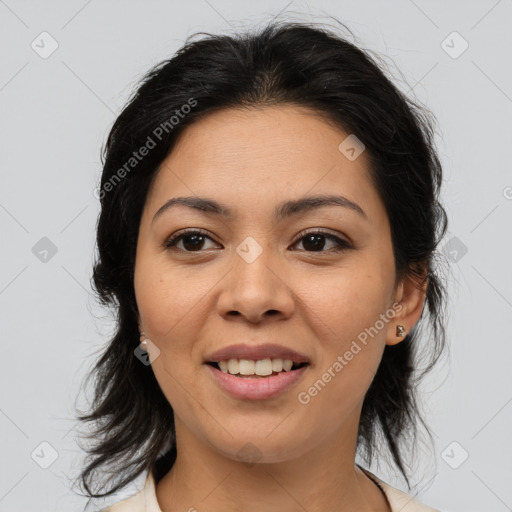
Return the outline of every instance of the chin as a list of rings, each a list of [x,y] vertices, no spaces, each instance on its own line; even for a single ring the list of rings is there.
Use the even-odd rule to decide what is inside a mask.
[[[269,464],[285,462],[296,458],[300,456],[306,451],[305,444],[303,439],[296,439],[291,433],[289,436],[285,430],[278,435],[277,431],[269,435],[260,431],[251,436],[248,432],[246,435],[235,438],[226,439],[219,443],[215,443],[214,440],[209,440],[211,444],[217,447],[217,449],[223,456],[235,461],[245,462],[249,464]]]

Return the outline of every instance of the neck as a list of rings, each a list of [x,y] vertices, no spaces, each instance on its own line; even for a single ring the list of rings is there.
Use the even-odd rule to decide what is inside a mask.
[[[299,457],[281,462],[267,463],[256,462],[252,464],[226,457],[197,439],[177,421],[176,425],[177,443],[177,459],[171,470],[156,486],[157,499],[162,512],[190,511],[207,509],[213,512],[233,512],[241,510],[248,512],[259,512],[263,510],[270,512],[324,512],[328,511],[345,512],[356,510],[360,512],[390,512],[389,504],[377,485],[354,464],[356,439],[352,432],[349,439],[343,434],[336,439],[327,439],[320,445]]]

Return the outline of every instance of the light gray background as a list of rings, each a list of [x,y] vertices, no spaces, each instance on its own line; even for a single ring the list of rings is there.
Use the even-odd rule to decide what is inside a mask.
[[[512,46],[512,4],[511,0],[452,1],[398,0],[392,3],[379,1],[259,2],[224,0],[190,0],[186,2],[84,0],[41,2],[0,0],[1,67],[0,72],[1,143],[0,234],[2,241],[0,276],[0,304],[3,352],[0,380],[2,395],[0,406],[0,512],[81,511],[86,501],[69,490],[69,478],[76,476],[83,454],[77,445],[73,409],[81,381],[113,327],[108,315],[94,303],[89,282],[94,252],[94,230],[100,203],[93,194],[101,169],[99,153],[110,127],[136,82],[151,66],[173,54],[187,36],[197,31],[225,32],[270,20],[281,11],[296,20],[330,23],[329,14],[350,26],[362,46],[384,55],[400,88],[432,108],[439,122],[437,141],[445,171],[444,200],[450,219],[451,257],[449,342],[451,355],[422,386],[426,399],[425,409],[436,440],[435,454],[421,456],[413,494],[426,503],[446,511],[475,511],[498,512],[512,510],[512,392],[510,367],[512,339],[509,326],[512,310],[511,238],[512,202],[511,142],[512,80],[510,61]],[[402,486],[390,468],[373,468],[383,480]],[[38,253],[42,237],[46,237],[57,247],[56,255]],[[48,51],[51,42],[44,30],[58,43],[58,49],[46,59],[30,47],[34,40],[39,52]],[[140,489],[141,480],[109,501],[116,501]],[[52,448],[59,455],[47,470],[38,465],[51,460]],[[466,40],[470,47],[459,55]]]

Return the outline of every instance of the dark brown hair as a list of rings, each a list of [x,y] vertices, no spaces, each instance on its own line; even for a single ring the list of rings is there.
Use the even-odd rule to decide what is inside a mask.
[[[214,112],[231,107],[247,108],[284,104],[302,105],[320,113],[347,133],[354,134],[364,143],[371,162],[371,175],[389,216],[398,279],[408,275],[427,280],[426,302],[419,322],[398,345],[385,347],[382,361],[363,402],[357,449],[370,464],[377,447],[378,435],[383,435],[394,462],[409,483],[400,444],[414,441],[419,421],[429,431],[421,416],[415,395],[418,381],[438,360],[446,343],[443,310],[446,294],[435,260],[435,251],[447,228],[446,214],[438,199],[443,174],[434,146],[434,117],[399,91],[369,54],[330,30],[300,23],[274,22],[257,31],[230,36],[205,34],[203,39],[187,42],[173,57],[152,67],[115,121],[102,154],[103,169],[100,192],[101,208],[97,228],[97,258],[94,265],[93,284],[101,303],[116,313],[116,332],[89,375],[95,378],[94,397],[91,412],[77,417],[83,422],[93,422],[95,446],[88,448],[89,462],[79,477],[89,497],[105,497],[121,489],[145,470],[154,468],[157,481],[171,469],[176,457],[173,410],[162,392],[150,366],[143,365],[133,354],[139,343],[133,276],[139,225],[149,187],[161,163],[172,150],[179,134],[195,121]],[[108,470],[116,484],[105,493],[94,493],[91,485],[95,471]],[[152,145],[144,158],[133,160],[133,152]],[[423,371],[419,373],[419,360],[427,361]],[[428,327],[429,335],[419,336],[424,327]],[[105,480],[100,477],[101,489],[105,489]]]

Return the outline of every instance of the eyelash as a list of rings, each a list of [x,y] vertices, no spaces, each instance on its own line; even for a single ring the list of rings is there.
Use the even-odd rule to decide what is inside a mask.
[[[299,233],[297,240],[292,244],[294,245],[309,235],[324,235],[325,237],[334,241],[338,244],[338,247],[333,249],[318,251],[305,251],[311,253],[327,253],[334,252],[336,253],[348,250],[353,248],[350,243],[328,232],[321,229],[314,231],[308,231]],[[211,239],[207,232],[199,229],[193,229],[180,232],[170,237],[164,242],[164,246],[166,249],[170,249],[178,243],[182,239],[187,236],[194,235],[201,235]],[[205,252],[201,250],[195,251],[187,251],[179,248],[180,251],[187,253],[198,253]]]

